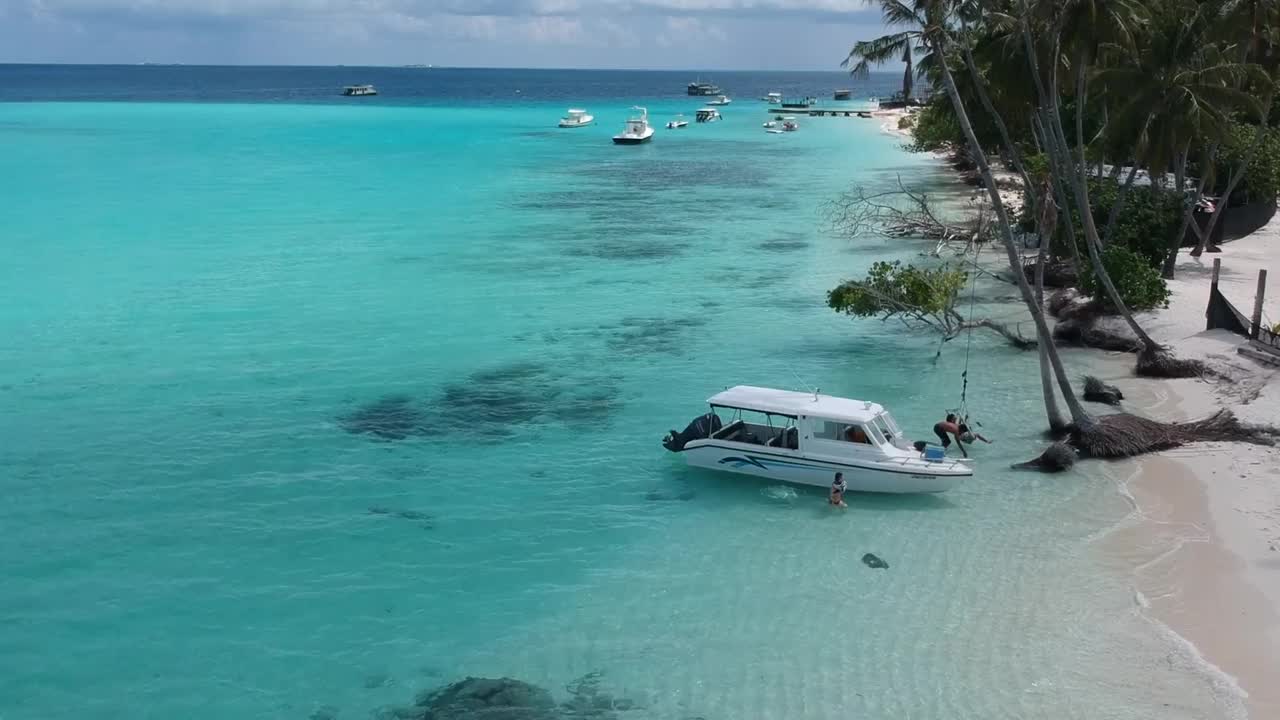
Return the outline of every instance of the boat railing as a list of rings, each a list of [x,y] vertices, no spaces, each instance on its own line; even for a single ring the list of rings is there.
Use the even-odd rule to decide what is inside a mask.
[[[899,465],[905,466],[909,464],[922,462],[929,466],[936,466],[951,469],[958,467],[971,468],[973,462],[973,458],[948,458],[945,460],[928,460],[922,456],[910,456],[891,458],[886,458],[886,460]]]

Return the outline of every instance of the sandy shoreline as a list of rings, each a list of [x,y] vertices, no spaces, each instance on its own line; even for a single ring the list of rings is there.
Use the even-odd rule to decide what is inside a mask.
[[[1234,443],[1213,443],[1183,448],[1136,460],[1132,477],[1124,486],[1136,505],[1136,522],[1116,532],[1105,545],[1106,552],[1131,561],[1140,609],[1192,644],[1203,660],[1224,673],[1224,680],[1236,684],[1249,718],[1280,718],[1280,688],[1273,680],[1280,676],[1280,450]],[[1195,259],[1183,252],[1168,309],[1139,318],[1156,340],[1170,345],[1180,356],[1199,358],[1230,372],[1233,381],[1149,380],[1132,376],[1133,356],[1120,354],[1106,360],[1116,370],[1110,380],[1127,394],[1126,410],[1165,420],[1185,420],[1203,417],[1227,407],[1248,422],[1280,425],[1280,387],[1274,381],[1278,371],[1238,355],[1235,349],[1248,341],[1224,331],[1204,329],[1213,255]],[[1246,312],[1252,307],[1258,268],[1280,268],[1280,216],[1254,234],[1223,246],[1221,288],[1227,297]],[[1265,306],[1280,309],[1277,297]]]

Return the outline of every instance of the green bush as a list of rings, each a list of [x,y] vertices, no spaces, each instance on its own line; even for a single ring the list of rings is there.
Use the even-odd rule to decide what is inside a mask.
[[[912,141],[908,146],[910,150],[917,152],[930,152],[944,150],[954,145],[963,146],[965,141],[962,131],[948,102],[933,101],[915,115],[916,121]]]
[[[1140,311],[1165,307],[1171,294],[1158,269],[1150,264],[1143,256],[1125,247],[1113,244],[1107,247],[1102,254],[1103,265],[1106,269],[1121,298],[1131,311]],[[1105,290],[1092,271],[1081,274],[1081,290],[1110,307]]]
[[[965,271],[944,265],[934,268],[922,268],[911,265],[904,265],[899,261],[889,262],[879,261],[874,263],[863,280],[845,282],[828,292],[828,304],[833,310],[854,316],[868,317],[909,308],[925,314],[942,315],[952,308],[958,294],[965,286],[968,277]]]
[[[1268,199],[1280,194],[1280,129],[1268,128],[1232,198],[1232,203],[1237,204]],[[1218,154],[1215,164],[1215,183],[1212,194],[1221,194],[1225,189],[1231,175],[1239,166],[1256,136],[1257,126],[1237,122],[1231,128]]]
[[[1180,228],[1185,207],[1183,198],[1174,192],[1158,190],[1150,186],[1135,186],[1130,189],[1111,237],[1110,244],[1125,247],[1140,255],[1151,267],[1158,267],[1168,252],[1169,244]],[[1112,208],[1119,195],[1120,183],[1105,179],[1095,179],[1090,181],[1090,202],[1096,227],[1100,236],[1105,232]],[[1083,229],[1076,214],[1078,236],[1082,254],[1086,249],[1083,244]]]

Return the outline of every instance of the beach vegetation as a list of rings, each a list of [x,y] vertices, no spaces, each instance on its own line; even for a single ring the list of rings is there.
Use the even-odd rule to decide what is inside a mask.
[[[935,101],[928,104],[917,114],[909,149],[918,152],[937,152],[948,151],[960,145],[957,141],[961,135],[958,124],[956,124],[954,114],[950,109]]]
[[[1114,244],[1107,247],[1102,253],[1103,265],[1125,303],[1132,311],[1143,311],[1166,307],[1171,294],[1157,267],[1146,258],[1128,247]],[[1096,299],[1104,308],[1109,302],[1106,293],[1102,291],[1097,273],[1087,272],[1080,279],[1082,291]]]
[[[1033,218],[1042,240],[1062,230],[1077,268],[1086,261],[1096,295],[1121,316],[1141,347],[1136,372],[1164,377],[1191,377],[1207,371],[1201,363],[1179,359],[1153,340],[1136,321],[1121,286],[1143,303],[1160,294],[1144,281],[1116,283],[1107,266],[1122,274],[1138,268],[1149,271],[1150,263],[1131,248],[1107,251],[1119,198],[1103,224],[1095,216],[1089,178],[1103,177],[1109,160],[1115,181],[1124,165],[1131,168],[1121,188],[1132,188],[1137,167],[1145,168],[1159,188],[1167,185],[1166,176],[1172,169],[1177,193],[1185,193],[1186,166],[1198,158],[1210,167],[1227,120],[1237,113],[1257,116],[1258,105],[1270,106],[1272,80],[1238,47],[1240,32],[1217,35],[1223,28],[1216,18],[1245,0],[1211,3],[1175,0],[932,0],[912,5],[913,22],[922,28],[921,41],[935,55],[936,85],[945,91],[973,165],[985,188],[993,216],[992,226],[1035,326],[1047,376],[1046,395],[1060,392],[1070,414],[1069,443],[1083,454],[1100,457],[1129,456],[1214,437],[1271,442],[1275,431],[1245,428],[1228,413],[1191,424],[1165,423],[1125,414],[1094,416],[1085,409],[1070,382],[1046,321],[1040,282],[1034,290],[1023,268],[1017,224],[997,186],[984,140],[977,134],[972,117],[990,123],[999,137],[999,156],[1021,176],[1027,217]],[[1043,184],[1035,182],[1023,161],[1031,147],[1046,156],[1048,172]],[[1005,63],[985,66],[977,57],[980,48],[1004,47]],[[1023,119],[1029,124],[1029,141],[1011,121]],[[1183,204],[1187,220],[1196,203]],[[1199,177],[1198,195],[1210,178]],[[1053,425],[1051,402],[1046,396],[1046,409]],[[1170,65],[1153,67],[1155,59]]]
[[[985,318],[966,317],[958,308],[963,290],[969,285],[969,274],[966,270],[946,264],[933,267],[922,267],[897,261],[877,261],[863,279],[843,282],[827,294],[827,305],[837,312],[860,318],[876,317],[884,321],[898,321],[911,330],[929,330],[941,335],[944,342],[972,329],[985,329],[996,333],[1019,348],[1029,349],[1035,346],[1035,341],[1024,337],[1013,327]]]

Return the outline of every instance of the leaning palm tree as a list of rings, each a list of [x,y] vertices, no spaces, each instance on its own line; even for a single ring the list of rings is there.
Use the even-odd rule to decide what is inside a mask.
[[[922,25],[923,9],[931,0],[864,0],[867,4],[879,6],[886,27],[899,30],[872,40],[860,41],[855,44],[842,64],[855,79],[864,80],[869,77],[871,65],[879,66],[900,59],[905,65],[902,86],[903,100],[911,98],[916,74],[923,74],[934,62],[927,55],[918,65],[914,55],[927,53],[923,40]]]
[[[956,113],[958,123],[986,185],[1017,285],[1031,315],[1073,420],[1070,430],[1072,445],[1089,455],[1100,457],[1126,456],[1170,448],[1189,442],[1222,439],[1271,444],[1280,433],[1279,429],[1244,427],[1229,411],[1223,411],[1207,419],[1190,423],[1168,424],[1122,413],[1097,418],[1085,411],[1067,380],[1063,365],[1051,338],[1042,309],[1022,270],[1009,215],[995,186],[990,166],[973,130],[965,105],[949,67],[954,54],[952,33],[942,16],[946,0],[932,0],[926,15],[925,38],[942,60],[939,64],[942,83]],[[1034,59],[1039,53],[1024,14],[1021,20],[1032,64],[1030,75],[1041,81]],[[1050,31],[1048,41],[1053,49],[1049,59],[1056,64],[1060,59],[1056,34]],[[1058,126],[1045,136],[1056,135],[1064,146],[1066,142],[1059,118],[1054,116],[1051,121]],[[1081,200],[1081,215],[1089,215],[1086,195]],[[1092,249],[1097,240],[1095,235],[1085,239]],[[1077,96],[1081,91],[1080,72],[1077,68]],[[1079,185],[1076,177],[1062,177],[1064,181]],[[1052,191],[1046,191],[1045,197],[1053,197]],[[969,41],[961,34],[960,43]],[[1042,201],[1041,206],[1046,209],[1049,203]]]

